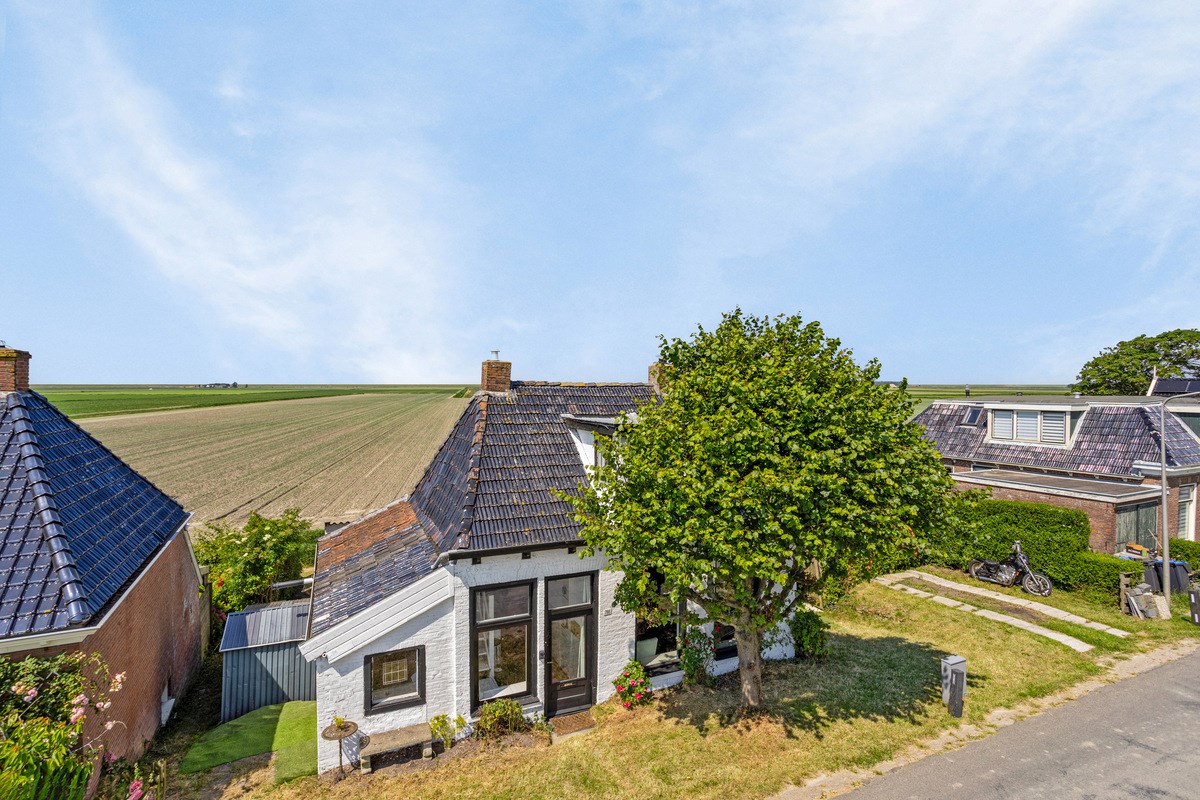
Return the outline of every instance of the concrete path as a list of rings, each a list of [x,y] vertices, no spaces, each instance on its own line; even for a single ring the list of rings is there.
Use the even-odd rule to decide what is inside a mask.
[[[842,796],[850,800],[983,800],[1038,799],[1123,800],[1127,798],[1154,798],[1158,800],[1190,800],[1200,795],[1200,651],[1116,684],[1104,686],[1075,701],[1005,727],[988,738],[969,743],[958,750],[930,757],[867,782],[862,788]]]
[[[875,582],[892,589],[897,590],[959,610],[1016,627],[1063,644],[1078,652],[1087,652],[1095,648],[1092,645],[1069,635],[1052,630],[1020,618],[971,605],[954,599],[941,596],[905,585],[899,582],[906,577],[915,577],[913,573],[897,573],[891,575],[874,578]]]
[[[1047,604],[1021,597],[1005,594],[985,588],[961,583],[943,578],[918,570],[912,570],[895,575],[901,579],[908,577],[915,578],[928,583],[977,596],[989,598],[1032,610],[1042,615],[1076,624],[1122,638],[1131,635],[1129,631],[1119,629],[1096,622]]]

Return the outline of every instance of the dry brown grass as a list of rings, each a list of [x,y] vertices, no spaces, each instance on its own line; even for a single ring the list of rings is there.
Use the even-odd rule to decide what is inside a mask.
[[[939,660],[949,652],[965,655],[970,669],[967,720],[979,724],[989,711],[1053,693],[1100,671],[1097,660],[1026,632],[872,586],[863,586],[833,614],[832,656],[825,662],[772,662],[766,669],[767,714],[747,721],[736,716],[738,693],[732,683],[712,689],[687,689],[663,693],[652,706],[629,713],[609,703],[595,709],[597,729],[552,747],[481,750],[416,771],[353,777],[333,787],[315,777],[263,790],[253,795],[282,800],[420,798],[428,800],[466,800],[477,798],[539,800],[564,797],[713,800],[729,798],[761,798],[818,773],[878,763],[957,724],[939,702]],[[248,796],[233,782],[223,797]]]
[[[316,522],[352,520],[409,492],[469,400],[432,394],[374,394],[286,401],[82,420],[81,424],[128,463],[182,503],[198,522],[217,520],[241,524],[253,510],[275,516],[290,506],[299,506],[306,517]]]

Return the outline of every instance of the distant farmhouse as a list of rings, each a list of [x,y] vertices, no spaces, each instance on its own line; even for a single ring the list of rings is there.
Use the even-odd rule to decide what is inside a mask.
[[[123,723],[104,733],[97,715],[89,715],[83,735],[90,740],[103,734],[104,747],[112,756],[136,759],[159,727],[166,722],[175,701],[196,673],[208,624],[206,591],[187,533],[189,515],[180,506],[29,387],[29,352],[0,346],[0,657],[16,659],[75,651],[101,654],[113,674],[126,673],[125,688],[112,696],[109,718]]]
[[[222,383],[218,382],[216,383],[200,384],[195,388],[206,389],[239,389],[239,385],[237,381],[230,383]]]

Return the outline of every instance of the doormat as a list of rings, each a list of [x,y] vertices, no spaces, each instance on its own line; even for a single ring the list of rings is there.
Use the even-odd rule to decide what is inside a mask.
[[[555,740],[584,731],[594,727],[595,722],[589,709],[581,712],[555,717],[549,720],[554,730],[554,736]]]

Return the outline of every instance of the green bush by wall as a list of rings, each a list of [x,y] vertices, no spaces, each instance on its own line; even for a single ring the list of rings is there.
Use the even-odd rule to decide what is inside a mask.
[[[1128,561],[1088,551],[1091,524],[1083,512],[1040,503],[989,499],[981,499],[964,505],[959,514],[962,523],[960,529],[935,545],[941,556],[938,560],[946,566],[965,568],[973,558],[1000,560],[1007,556],[1014,541],[1020,541],[1033,569],[1048,575],[1056,587],[1088,591],[1110,598],[1117,597],[1120,572],[1138,572],[1139,568]]]
[[[1180,560],[1187,561],[1191,569],[1195,570],[1200,569],[1200,542],[1171,538],[1170,543],[1170,556],[1172,560]]]

